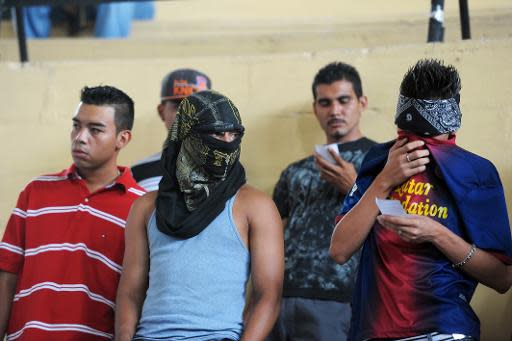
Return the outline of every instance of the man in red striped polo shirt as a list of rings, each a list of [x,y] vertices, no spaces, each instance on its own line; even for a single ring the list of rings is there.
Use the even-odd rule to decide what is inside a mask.
[[[132,202],[144,193],[132,177],[129,168],[117,166],[117,157],[120,150],[130,142],[133,123],[134,105],[130,97],[118,89],[107,85],[82,89],[80,103],[72,120],[71,141],[71,152],[74,163],[70,168],[59,173],[41,176],[31,181],[23,190],[8,222],[0,247],[0,339],[6,336],[8,340],[103,340],[112,338],[114,327],[115,296],[120,275],[124,248],[124,225]]]

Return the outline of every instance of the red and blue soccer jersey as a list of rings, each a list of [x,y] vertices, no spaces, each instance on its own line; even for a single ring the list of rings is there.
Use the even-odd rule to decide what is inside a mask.
[[[353,315],[349,340],[355,341],[376,338],[402,338],[432,332],[465,334],[479,339],[479,321],[469,303],[478,283],[463,272],[452,267],[450,261],[431,243],[410,243],[403,240],[394,232],[382,227],[376,221],[365,242],[362,251],[358,276],[353,302]],[[478,247],[499,253],[501,246],[497,244],[493,248],[484,237],[477,235],[461,216],[468,212],[462,212],[438,165],[443,162],[443,153],[437,154],[431,151],[437,146],[428,146],[434,157],[425,172],[414,176],[391,192],[389,199],[399,199],[407,213],[430,217],[471,243],[475,243]],[[342,208],[341,215],[349,211],[359,199],[374,178],[362,170],[354,189]],[[504,239],[510,240],[508,218],[505,214],[506,224],[503,224]]]

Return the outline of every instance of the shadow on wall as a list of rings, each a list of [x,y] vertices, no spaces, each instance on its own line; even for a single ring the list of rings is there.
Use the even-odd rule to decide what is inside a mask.
[[[508,301],[506,304],[503,315],[501,319],[501,325],[510,325],[512,318],[512,295],[509,295],[508,297]],[[511,330],[510,337],[510,341],[512,341],[512,332]],[[512,289],[509,289],[509,293],[512,290]]]
[[[246,169],[249,183],[263,191],[270,194],[282,171],[290,163],[308,156],[312,154],[315,144],[325,143],[323,134],[312,111],[310,102],[303,102],[291,107],[283,108],[279,111],[267,113],[263,115],[248,115],[244,122],[246,129],[242,147],[242,161]]]

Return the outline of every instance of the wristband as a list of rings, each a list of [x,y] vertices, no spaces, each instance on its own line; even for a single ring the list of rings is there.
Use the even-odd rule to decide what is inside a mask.
[[[463,260],[457,263],[452,264],[452,267],[456,269],[462,267],[472,258],[476,251],[476,245],[474,244],[472,244],[469,252]]]

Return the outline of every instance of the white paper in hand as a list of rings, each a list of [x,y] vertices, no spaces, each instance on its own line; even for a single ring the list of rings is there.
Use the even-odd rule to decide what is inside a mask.
[[[381,213],[385,215],[398,216],[406,216],[408,215],[404,209],[400,201],[399,200],[395,200],[383,199],[376,198],[376,203]]]
[[[324,145],[315,145],[315,150],[321,157],[325,159],[331,163],[336,164],[336,162],[329,151],[329,149],[333,150],[335,153],[339,155],[338,145],[335,143],[332,144]]]

